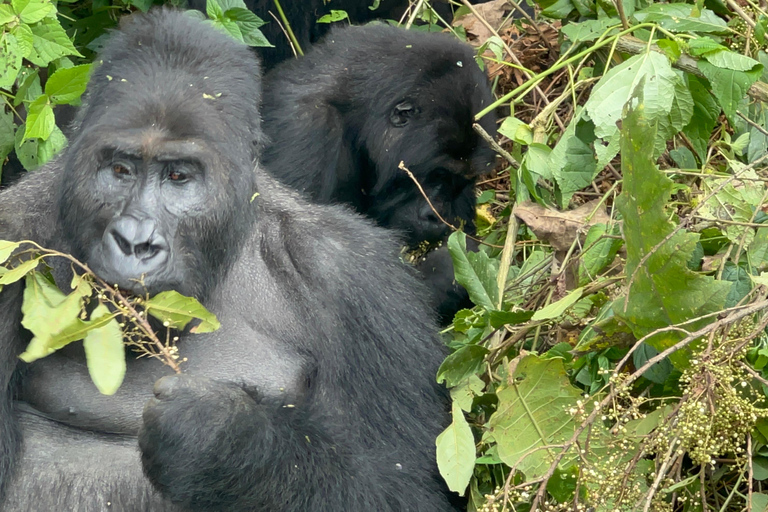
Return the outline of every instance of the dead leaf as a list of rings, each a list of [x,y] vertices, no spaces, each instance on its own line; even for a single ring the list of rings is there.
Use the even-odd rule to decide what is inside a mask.
[[[508,13],[512,10],[512,6],[505,0],[495,0],[481,4],[478,4],[474,6],[479,16],[483,18],[494,30],[498,31],[501,27]],[[494,34],[472,13],[468,13],[453,20],[453,27],[461,26],[465,28],[469,42],[474,45],[481,45]]]
[[[600,223],[608,223],[610,219],[603,203],[587,223],[586,219],[596,208],[599,200],[593,200],[573,210],[567,211],[561,211],[543,207],[533,202],[528,201],[515,206],[513,212],[518,217],[530,228],[539,239],[548,242],[555,250],[562,251],[568,250],[579,233],[583,238],[590,226]]]

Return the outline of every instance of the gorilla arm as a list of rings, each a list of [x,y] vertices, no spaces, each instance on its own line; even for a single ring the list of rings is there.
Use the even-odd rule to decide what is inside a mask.
[[[268,270],[273,277],[279,272],[281,287],[290,289],[304,313],[301,328],[313,334],[290,342],[297,346],[310,341],[316,345],[299,347],[311,360],[304,397],[293,404],[272,400],[251,389],[181,375],[160,380],[155,389],[156,397],[146,406],[140,442],[145,470],[151,481],[170,499],[193,509],[306,511],[310,510],[443,511],[451,509],[434,464],[434,439],[446,422],[444,397],[433,378],[442,355],[425,307],[415,295],[424,291],[397,261],[394,244],[361,220],[343,214],[340,208],[324,207],[337,218],[317,217],[313,225],[267,213],[280,235],[262,238],[260,252],[266,262],[278,251],[282,259]],[[258,283],[240,283],[245,289],[257,289]]]

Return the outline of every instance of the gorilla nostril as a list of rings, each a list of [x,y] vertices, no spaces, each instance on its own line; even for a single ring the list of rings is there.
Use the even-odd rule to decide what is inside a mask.
[[[150,259],[156,255],[162,250],[162,246],[147,242],[145,243],[141,243],[136,245],[133,252],[137,258],[144,260]]]
[[[133,252],[130,243],[116,230],[112,230],[111,235],[115,241],[117,245],[123,254],[127,256],[131,255]]]

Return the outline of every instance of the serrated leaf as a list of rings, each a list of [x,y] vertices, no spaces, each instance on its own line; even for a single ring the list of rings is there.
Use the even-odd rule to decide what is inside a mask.
[[[37,23],[47,16],[55,12],[56,8],[55,5],[48,0],[12,0],[12,5],[14,10],[19,16],[22,22],[29,24]]]
[[[33,50],[33,34],[29,25],[21,23],[11,29],[11,33],[17,40],[17,42],[21,50],[23,57],[27,57]]]
[[[238,8],[231,8],[224,13],[225,17],[235,22],[239,28],[244,42],[250,46],[257,47],[271,47],[273,46],[259,29],[265,22],[248,9],[236,7]]]
[[[213,332],[219,328],[220,324],[215,315],[209,311],[194,298],[184,296],[173,290],[162,292],[149,299],[145,304],[148,314],[162,321],[167,322],[169,327],[180,330],[185,328],[189,322],[195,319],[200,319],[201,323],[189,331],[195,333]]]
[[[218,20],[222,18],[224,11],[220,4],[217,0],[206,0],[206,13],[208,17],[212,20]]]
[[[681,32],[724,33],[728,32],[727,24],[712,11],[704,8],[697,16],[693,11],[695,6],[683,3],[672,3],[670,4],[653,4],[646,8],[634,13],[634,17],[641,22],[655,22],[663,28],[672,32]]]
[[[229,35],[239,42],[244,43],[244,40],[242,32],[236,22],[223,17],[221,18],[217,18],[210,21],[215,28]]]
[[[573,193],[589,185],[599,170],[591,144],[595,141],[594,126],[590,120],[584,118],[584,110],[579,110],[573,120],[568,126],[549,156],[549,167],[560,191],[561,198],[559,202],[564,209],[567,205]]]
[[[731,285],[691,272],[687,266],[698,240],[698,236],[681,230],[671,235],[674,226],[667,215],[665,205],[672,192],[672,183],[647,157],[652,151],[656,135],[656,124],[646,118],[642,94],[638,87],[638,96],[622,122],[622,168],[624,172],[624,186],[616,204],[624,219],[622,230],[627,251],[626,269],[628,292],[627,297],[618,299],[613,306],[613,312],[631,328],[636,338],[640,338],[661,327],[665,327],[721,310]],[[681,339],[682,334],[675,332],[654,336],[647,342],[661,352]],[[672,363],[680,369],[689,365],[689,352],[682,349],[671,356]],[[686,329],[695,330],[705,324],[700,321],[688,325]]]
[[[712,130],[716,124],[720,113],[720,108],[715,99],[699,78],[686,73],[687,88],[691,95],[694,103],[692,116],[687,126],[683,128],[683,131],[689,139],[700,159],[705,159],[709,138]]]
[[[453,422],[436,438],[436,455],[438,467],[450,490],[463,495],[473,474],[475,463],[475,444],[472,432],[460,407],[455,402],[452,407]]]
[[[578,23],[569,23],[562,27],[561,31],[568,39],[574,43],[587,42],[593,41],[607,32],[609,28],[621,26],[617,19],[609,18],[604,18],[597,20],[588,20]]]
[[[125,350],[123,342],[123,334],[116,319],[111,318],[106,324],[88,331],[83,342],[88,369],[91,379],[101,393],[105,395],[112,395],[118,390],[123,381],[126,371]],[[104,317],[109,317],[110,313],[106,306],[100,304],[93,312],[93,316]]]
[[[49,161],[65,147],[67,142],[66,136],[63,133],[59,127],[54,125],[54,127],[50,135],[47,140],[39,142],[37,149],[37,159],[39,163],[38,165],[42,165]]]
[[[13,283],[23,278],[30,272],[35,269],[43,257],[38,256],[38,257],[25,261],[22,263],[9,270],[0,277],[0,285],[5,285]]]
[[[48,96],[53,104],[70,104],[79,99],[85,91],[89,79],[91,68],[91,64],[86,64],[58,70],[50,76],[45,86],[45,92]]]
[[[33,34],[33,52],[26,57],[34,64],[38,66],[46,66],[52,61],[65,56],[71,55],[83,57],[76,49],[64,30],[57,20],[44,19],[41,23],[30,26]]]
[[[747,94],[749,88],[760,76],[763,67],[753,69],[750,71],[740,71],[720,68],[704,60],[700,60],[697,64],[699,69],[709,81],[714,95],[730,122],[734,122],[736,118],[736,112]]]
[[[498,287],[496,283],[496,276],[498,272],[498,260],[492,260],[484,252],[466,252],[466,237],[465,233],[458,231],[451,234],[447,243],[454,265],[456,281],[467,290],[472,302],[489,310],[495,309],[498,298]]]
[[[498,128],[498,132],[511,140],[520,144],[527,145],[533,143],[533,135],[530,126],[526,123],[514,117],[508,116]]]
[[[39,138],[46,141],[54,129],[55,123],[55,116],[47,95],[42,95],[29,105],[29,111],[26,122],[26,126],[24,138]]]
[[[729,49],[726,47],[721,45],[708,37],[700,37],[698,38],[689,40],[687,44],[688,46],[688,53],[694,57],[698,57],[710,52],[715,52]]]

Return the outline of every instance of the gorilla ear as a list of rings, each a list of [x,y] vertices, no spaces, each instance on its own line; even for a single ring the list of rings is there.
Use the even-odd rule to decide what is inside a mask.
[[[406,126],[410,119],[414,117],[420,113],[420,109],[409,100],[404,100],[395,106],[390,114],[390,121],[393,126],[398,127]]]

